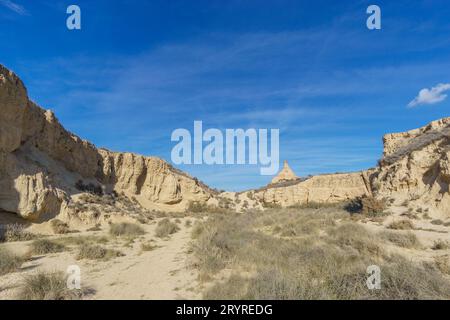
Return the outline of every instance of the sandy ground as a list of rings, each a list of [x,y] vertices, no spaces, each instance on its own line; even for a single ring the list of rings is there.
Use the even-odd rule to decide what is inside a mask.
[[[136,239],[131,244],[125,239],[114,239],[103,246],[121,251],[125,256],[105,261],[76,260],[75,257],[77,252],[76,245],[66,252],[34,257],[23,265],[21,271],[0,277],[0,299],[14,299],[17,295],[19,287],[25,276],[38,270],[59,271],[66,272],[68,265],[78,265],[81,270],[81,282],[83,288],[88,288],[90,292],[84,299],[200,299],[202,295],[198,292],[197,275],[195,270],[189,266],[190,256],[188,252],[188,247],[190,240],[190,228],[184,225],[185,219],[181,219],[180,225],[181,230],[167,239],[160,239],[154,236],[155,223],[151,225],[141,225],[146,230],[146,234]],[[27,253],[29,242],[14,242],[1,245],[18,254]],[[102,235],[107,235],[107,228],[98,232],[85,232],[72,234],[71,236]],[[158,247],[151,251],[141,251],[141,244],[150,242]]]

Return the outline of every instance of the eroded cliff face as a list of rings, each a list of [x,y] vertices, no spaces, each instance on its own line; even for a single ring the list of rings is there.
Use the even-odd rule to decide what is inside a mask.
[[[80,180],[96,184],[107,190],[119,192],[137,199],[142,206],[149,209],[159,209],[177,211],[184,210],[190,201],[206,202],[211,196],[211,190],[186,174],[178,171],[160,158],[141,156],[129,153],[119,153],[97,148],[92,144],[65,130],[51,111],[42,109],[28,99],[27,92],[21,80],[13,73],[0,65],[0,209],[18,214],[24,218],[32,220],[51,218],[69,209],[69,205],[72,196],[80,192],[74,185]]]
[[[404,203],[413,209],[424,209],[429,210],[431,215],[446,217],[450,216],[450,196],[449,192],[450,174],[450,118],[445,118],[440,120],[432,122],[425,127],[402,133],[389,134],[384,136],[384,155],[376,172],[371,176],[371,184],[375,194],[379,198],[383,197],[392,199],[391,201],[396,204]]]
[[[311,203],[335,203],[345,201],[367,195],[371,195],[371,191],[369,183],[369,177],[367,172],[359,172],[355,173],[335,174],[314,176],[304,181],[285,186],[281,185],[277,186],[271,186],[255,191],[255,198],[259,199],[263,204],[269,205],[273,204],[285,207],[296,205],[305,205]]]

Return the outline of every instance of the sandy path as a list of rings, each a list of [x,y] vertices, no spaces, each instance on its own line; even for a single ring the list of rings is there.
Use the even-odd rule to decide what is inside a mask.
[[[160,240],[155,242],[159,247],[152,251],[144,252],[117,259],[112,265],[102,268],[98,271],[89,273],[85,284],[93,288],[97,291],[93,298],[96,299],[198,299],[199,295],[193,292],[193,288],[197,286],[196,281],[196,272],[187,267],[188,259],[187,251],[190,238],[190,234],[187,229],[184,229],[174,235],[168,241]]]
[[[81,270],[81,285],[94,291],[85,299],[200,299],[201,295],[198,290],[197,273],[194,269],[189,267],[190,256],[188,250],[190,239],[190,228],[184,226],[184,218],[180,224],[181,230],[167,239],[161,239],[154,237],[154,231],[156,224],[150,225],[143,225],[146,231],[146,235],[134,240],[136,241],[127,247],[125,239],[112,240],[105,246],[120,251],[126,255],[106,261],[75,260],[76,246],[65,252],[38,257],[23,264],[21,271],[5,275],[0,277],[0,299],[14,299],[17,295],[23,277],[38,270],[57,271],[66,272],[68,265],[78,265]],[[28,242],[14,242],[1,245],[18,254],[24,254],[28,249]],[[150,242],[158,247],[151,251],[141,251],[141,244]],[[77,233],[76,236],[95,235],[105,235],[106,231],[91,233]]]

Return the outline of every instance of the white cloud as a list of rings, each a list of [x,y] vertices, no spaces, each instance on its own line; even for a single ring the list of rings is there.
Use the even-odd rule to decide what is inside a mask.
[[[408,107],[415,107],[420,105],[429,104],[434,104],[442,101],[447,98],[447,94],[445,92],[450,90],[450,83],[444,84],[441,83],[431,89],[425,88],[420,91],[417,97],[408,104]]]
[[[13,2],[10,0],[0,0],[0,5],[2,5],[6,7],[11,10],[20,15],[27,15],[28,13],[26,9],[23,6]]]

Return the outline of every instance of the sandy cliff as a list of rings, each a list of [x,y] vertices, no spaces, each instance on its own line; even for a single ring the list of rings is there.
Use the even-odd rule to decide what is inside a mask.
[[[0,65],[0,210],[16,213],[24,218],[32,220],[51,218],[67,209],[73,195],[81,192],[74,186],[78,180],[100,187],[106,192],[115,191],[137,199],[142,206],[149,209],[160,209],[178,211],[184,209],[190,201],[207,201],[211,195],[211,190],[186,174],[180,172],[164,161],[155,157],[146,157],[128,153],[118,153],[96,148],[93,144],[83,140],[64,129],[52,112],[41,108],[28,99],[26,88],[16,75]]]
[[[79,185],[90,185],[105,193],[117,193],[147,209],[175,211],[184,211],[191,201],[214,204],[224,199],[234,203],[234,207],[242,211],[274,205],[287,206],[315,203],[331,203],[344,201],[363,196],[373,196],[387,199],[393,205],[406,204],[413,209],[427,208],[432,216],[450,216],[450,117],[435,121],[424,127],[406,132],[385,135],[383,157],[376,168],[353,173],[319,175],[303,180],[297,177],[287,164],[267,187],[242,193],[225,193],[216,199],[215,192],[197,180],[174,168],[166,162],[156,157],[146,157],[134,154],[113,152],[98,148],[64,129],[52,112],[41,108],[28,99],[26,88],[17,76],[0,65],[0,210],[16,213],[22,217],[31,220],[47,220],[61,214],[68,216],[77,215],[72,212],[74,202],[82,191]]]
[[[450,216],[450,196],[449,192],[450,174],[450,117],[432,122],[424,127],[406,132],[384,135],[384,154],[376,171],[371,178],[371,185],[377,197],[385,197],[390,198],[398,204],[402,202],[413,208],[428,208],[433,216]]]

